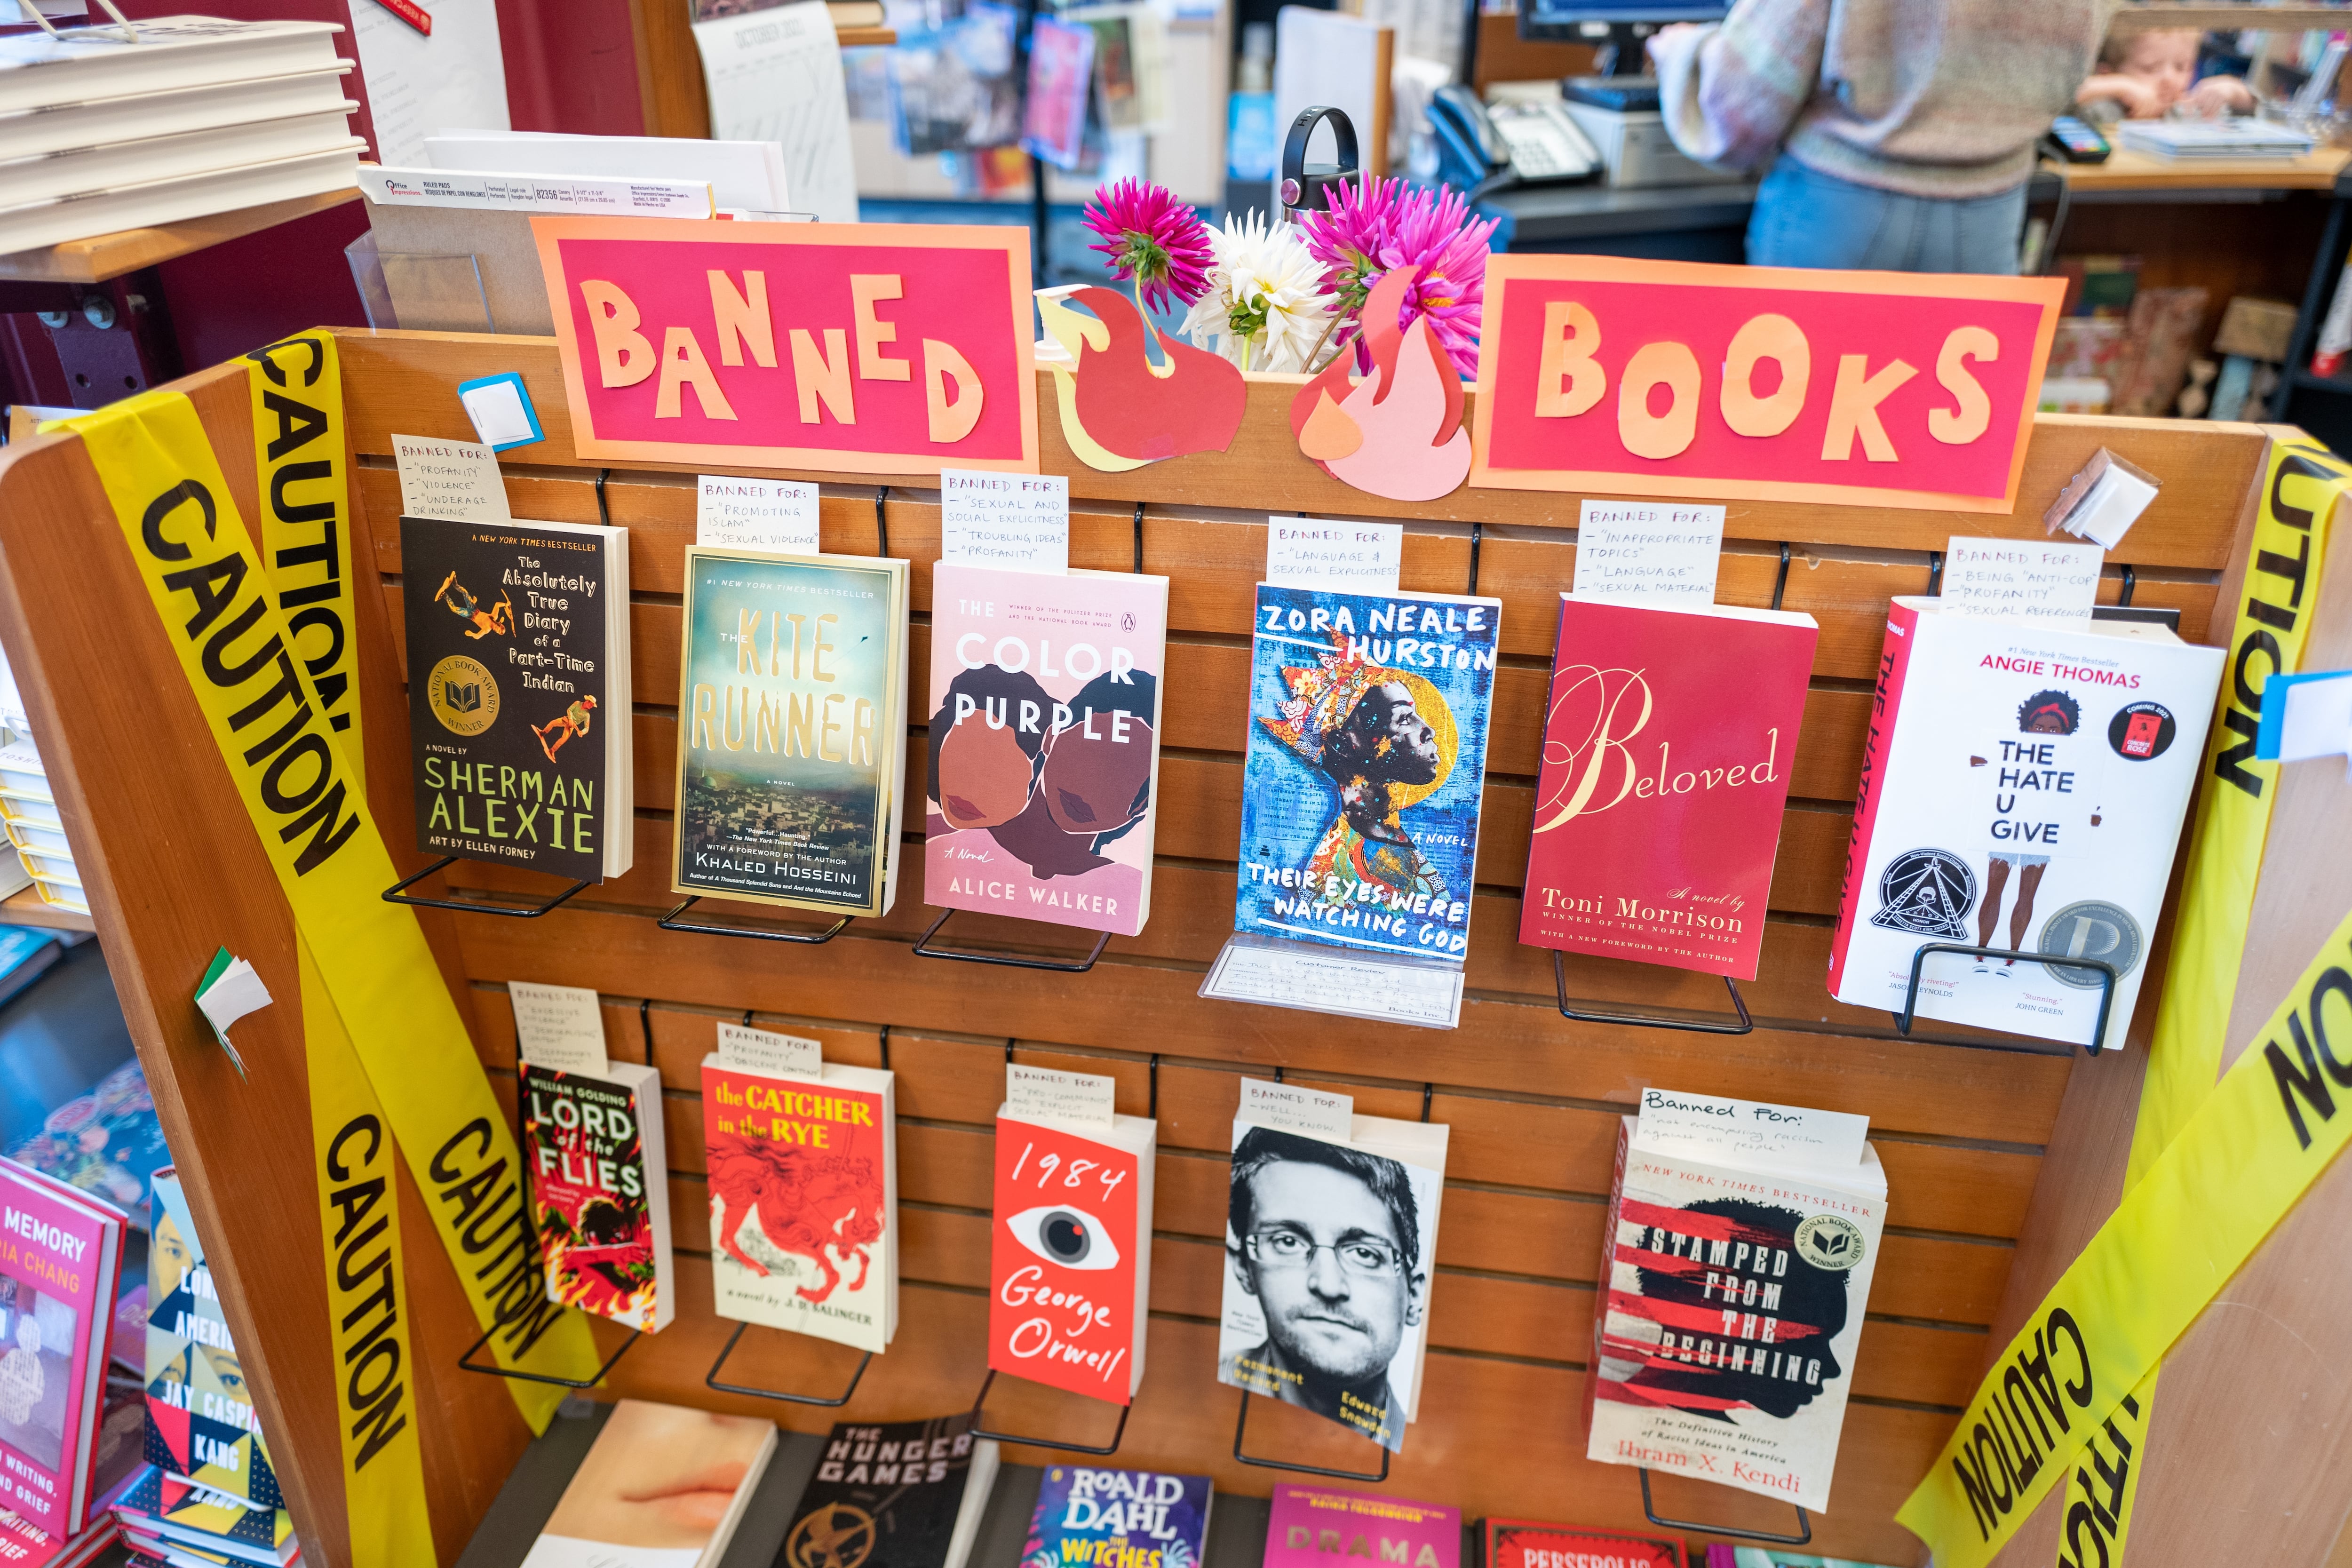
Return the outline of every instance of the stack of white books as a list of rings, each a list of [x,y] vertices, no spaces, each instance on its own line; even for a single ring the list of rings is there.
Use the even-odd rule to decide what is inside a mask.
[[[349,188],[366,144],[352,133],[343,79],[354,62],[340,56],[337,24],[297,21],[244,22],[181,16],[136,24],[133,37],[114,25],[0,37],[0,255]]]
[[[29,736],[11,731],[9,744],[0,747],[0,825],[22,868],[0,859],[0,897],[21,891],[28,883],[37,888],[44,902],[86,914],[90,912],[80,874],[74,866],[67,836],[41,759]]]
[[[2312,151],[2313,139],[2278,123],[2257,117],[2231,119],[2124,121],[2115,128],[2116,138],[2126,149],[2157,157],[2189,162],[2220,159],[2279,159],[2299,157]]]

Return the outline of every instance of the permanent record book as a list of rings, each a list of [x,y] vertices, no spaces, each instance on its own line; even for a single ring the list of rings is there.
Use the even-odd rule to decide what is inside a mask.
[[[1523,944],[1754,979],[1758,969],[1772,876],[1817,637],[1813,618],[1801,614],[1715,605],[1685,610],[1562,595],[1553,675],[1549,691],[1520,933]]]

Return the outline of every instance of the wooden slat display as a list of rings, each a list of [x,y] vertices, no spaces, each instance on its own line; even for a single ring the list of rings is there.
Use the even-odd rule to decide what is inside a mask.
[[[509,982],[530,980],[597,988],[612,1055],[660,1068],[678,1258],[679,1321],[620,1362],[611,1392],[729,1408],[819,1431],[836,1413],[713,1395],[702,1381],[730,1326],[712,1317],[697,1069],[719,1021],[745,1019],[822,1037],[831,1057],[898,1073],[903,1303],[901,1331],[843,1415],[893,1420],[966,1406],[982,1380],[991,1127],[1008,1059],[1114,1076],[1121,1110],[1160,1121],[1150,1366],[1119,1461],[1213,1473],[1220,1488],[1263,1494],[1281,1477],[1231,1458],[1237,1394],[1213,1382],[1229,1128],[1244,1072],[1343,1088],[1367,1113],[1431,1117],[1453,1128],[1422,1417],[1411,1429],[1388,1489],[1492,1512],[1643,1530],[1635,1474],[1582,1459],[1584,1372],[1617,1120],[1649,1083],[1866,1113],[1891,1184],[1891,1220],[1864,1325],[1832,1511],[1816,1521],[1816,1551],[1892,1563],[1917,1555],[1891,1514],[1932,1457],[1980,1367],[2073,1064],[2052,1045],[1931,1024],[1901,1039],[1885,1014],[1832,1003],[1823,981],[1887,598],[1925,590],[1950,532],[2042,538],[2039,509],[2100,444],[2160,474],[2165,488],[2127,541],[2135,604],[2177,606],[2191,638],[2205,635],[2266,446],[2253,426],[2045,417],[2037,426],[2013,517],[1741,502],[1730,508],[1721,598],[1810,611],[1822,629],[1775,879],[1751,1036],[1730,1037],[1569,1023],[1555,1010],[1549,957],[1515,939],[1557,592],[1573,578],[1576,498],[1469,490],[1419,507],[1349,491],[1295,456],[1285,415],[1291,384],[1260,379],[1234,447],[1114,476],[1075,466],[1043,396],[1045,466],[1072,479],[1072,565],[1169,575],[1171,627],[1152,921],[1085,975],[996,969],[915,958],[926,910],[914,836],[896,910],[812,949],[660,931],[672,828],[681,551],[694,530],[690,473],[572,465],[565,395],[546,340],[350,331],[341,336],[361,559],[380,591],[362,626],[373,797],[400,864],[414,870],[399,642],[404,598],[390,434],[470,438],[454,384],[504,370],[522,373],[549,437],[505,469],[515,514],[630,529],[637,766],[636,868],[537,921],[453,914],[448,951],[484,1064],[510,1104],[515,1055]],[[1200,1000],[1197,987],[1232,923],[1251,614],[1269,511],[1406,519],[1405,586],[1501,596],[1503,635],[1463,1025],[1444,1034]],[[914,563],[909,801],[922,792],[931,567],[940,549],[936,492],[824,476],[821,512],[825,548]],[[152,1074],[205,1074],[205,1095],[158,1090],[174,1142],[193,1130],[215,1182],[236,1164],[213,1071],[186,1025],[179,982],[145,988],[152,944],[131,942],[125,1003],[171,1021],[139,1035]],[[1676,971],[1580,958],[1568,966],[1571,994],[1609,1005],[1721,1013],[1721,984]],[[820,1392],[845,1381],[853,1353],[755,1330],[730,1364],[729,1378]],[[1112,1409],[1000,1379],[990,1411],[999,1426],[1099,1442]],[[1362,1468],[1370,1449],[1327,1423],[1254,1403],[1252,1451]],[[1774,1530],[1789,1524],[1785,1505],[1662,1478],[1661,1511]],[[232,1324],[266,1344],[323,1342],[297,1288],[281,1302],[231,1291]],[[273,1363],[266,1418],[332,1451],[323,1395]],[[184,806],[147,792],[68,819],[111,847]],[[955,937],[1067,951],[1072,933],[965,914]],[[127,941],[138,889],[129,868],[94,893],[110,954]],[[55,660],[58,611],[32,616],[0,595],[0,632]],[[331,1464],[298,1471],[298,1521],[339,1514]],[[442,879],[461,892],[550,887],[549,879],[465,863]],[[265,1229],[214,1198],[197,1210],[246,1258]],[[71,554],[0,521],[8,571]],[[496,1482],[512,1434],[469,1429],[458,1447]],[[483,1484],[447,1492],[436,1467],[436,1526],[478,1513]],[[494,1382],[440,1370],[434,1389],[461,1401]],[[243,428],[214,422],[232,474]],[[106,573],[83,563],[50,595]]]

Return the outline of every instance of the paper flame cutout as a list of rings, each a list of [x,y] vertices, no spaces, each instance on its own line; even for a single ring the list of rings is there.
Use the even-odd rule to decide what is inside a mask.
[[[1132,301],[1116,291],[1097,286],[1038,291],[1037,301],[1044,328],[1071,357],[1072,365],[1048,363],[1054,374],[1064,433],[1074,453],[1097,470],[1125,471],[1173,457],[1229,448],[1246,412],[1247,388],[1239,368],[1220,356],[1162,335],[1160,344],[1168,363],[1156,369],[1149,361],[1145,326]],[[1091,319],[1070,307],[1076,304],[1094,312]]]
[[[1470,437],[1461,425],[1465,393],[1426,319],[1416,318],[1408,331],[1397,327],[1402,300],[1420,268],[1401,267],[1391,268],[1373,288],[1362,310],[1363,339],[1375,366],[1370,377],[1351,385],[1349,375],[1356,356],[1345,351],[1297,394],[1291,407],[1291,424],[1301,452],[1352,488],[1397,500],[1431,500],[1450,493],[1465,479],[1472,459]]]

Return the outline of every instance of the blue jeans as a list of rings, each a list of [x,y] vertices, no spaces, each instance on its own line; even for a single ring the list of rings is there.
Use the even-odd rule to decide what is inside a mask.
[[[1783,154],[1765,178],[1757,194],[1747,235],[1747,260],[1759,266],[2015,275],[2026,202],[2025,184],[1982,198],[1946,199],[1905,195],[1828,175]]]

